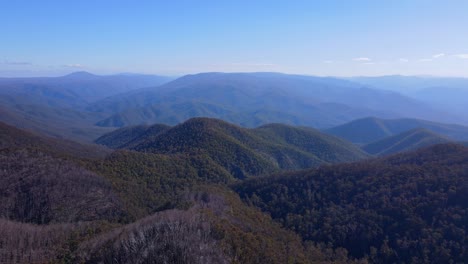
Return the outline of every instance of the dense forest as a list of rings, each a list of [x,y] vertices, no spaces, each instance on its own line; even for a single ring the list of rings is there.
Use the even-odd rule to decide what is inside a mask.
[[[274,124],[252,129],[246,129],[213,119],[195,119],[174,127],[155,125],[120,129],[101,138],[102,143],[119,149],[115,150],[42,136],[3,125],[0,135],[0,263],[192,263],[462,263],[467,260],[468,186],[468,149],[462,145],[444,144],[392,156],[354,161],[358,152],[360,159],[370,157],[356,147],[336,147],[344,141],[311,129]],[[319,157],[322,163],[311,165],[309,169],[292,171],[290,167],[272,167],[271,158],[276,152],[290,159],[288,164],[299,164],[294,152]],[[243,166],[242,176],[232,167]],[[350,162],[335,164],[336,159]],[[256,168],[263,173],[254,173]]]
[[[246,203],[260,207],[285,227],[298,233],[307,241],[327,243],[335,248],[344,247],[352,258],[365,258],[375,263],[462,263],[468,260],[467,242],[468,206],[468,149],[458,145],[440,145],[408,154],[398,155],[370,161],[322,167],[315,170],[302,171],[248,180],[234,187]]]
[[[102,136],[95,141],[109,147],[134,150],[140,152],[170,155],[183,154],[199,157],[216,165],[227,171],[235,178],[241,179],[251,176],[265,175],[277,171],[315,167],[322,164],[327,164],[360,160],[369,157],[364,151],[351,143],[333,136],[325,134],[315,129],[276,124],[265,125],[254,129],[248,129],[216,119],[206,118],[193,118],[172,128],[164,125],[142,126],[123,128]]]

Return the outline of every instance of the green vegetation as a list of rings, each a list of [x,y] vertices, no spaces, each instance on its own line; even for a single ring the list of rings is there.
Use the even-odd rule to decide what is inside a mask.
[[[169,129],[161,125],[155,125],[151,127],[144,134],[141,127],[122,128],[102,137],[97,141],[112,147],[118,145],[142,152],[164,154],[188,154],[196,156],[202,156],[207,160],[219,165],[236,178],[242,179],[251,176],[257,176],[281,170],[288,170],[313,167],[324,164],[353,161],[366,158],[366,154],[351,143],[322,133],[314,129],[288,126],[279,124],[266,125],[255,129],[243,128],[217,119],[201,118],[194,118]],[[140,134],[133,131],[138,130]]]
[[[246,203],[257,206],[268,213],[285,227],[296,232],[308,241],[326,243],[335,248],[344,247],[352,258],[365,258],[374,263],[452,263],[464,262],[468,257],[466,244],[467,238],[468,179],[466,173],[468,169],[468,149],[459,145],[439,145],[421,151],[393,156],[388,158],[342,165],[326,166],[319,169],[295,172],[268,177],[250,179],[234,187]]]
[[[75,158],[96,159],[102,158],[112,152],[108,149],[102,146],[79,143],[73,141],[48,137],[36,134],[34,134],[0,122],[0,149],[20,149],[25,148],[43,150],[56,156],[63,156]]]
[[[352,163],[331,164],[368,157],[352,144],[309,128],[272,124],[252,129],[243,128],[216,119],[196,118],[174,127],[155,125],[120,129],[101,138],[105,144],[128,149],[110,150],[36,135],[5,125],[0,128],[0,262],[102,263],[163,261],[177,263],[337,263],[426,262],[449,263],[463,262],[466,258],[468,191],[468,149],[460,145],[439,145],[410,153]],[[284,172],[302,167],[315,169]]]

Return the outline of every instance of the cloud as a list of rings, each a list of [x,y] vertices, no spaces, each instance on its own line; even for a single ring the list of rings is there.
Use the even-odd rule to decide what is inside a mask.
[[[440,53],[438,54],[434,54],[432,57],[432,58],[437,59],[445,56],[445,54],[444,53]]]
[[[373,65],[376,63],[372,62],[367,62],[362,64],[366,65]]]
[[[405,63],[410,61],[406,58],[401,58],[397,61]]]
[[[3,62],[3,64],[10,65],[16,65],[20,66],[31,65],[33,64],[29,62],[19,61],[9,61],[7,60]]]
[[[271,66],[278,66],[277,64],[269,63],[233,63],[230,65],[241,66],[258,66],[262,67]]]
[[[322,62],[326,64],[331,64],[335,62],[331,60],[326,60]]]
[[[459,54],[455,55],[455,57],[462,59],[468,59],[468,54]]]
[[[367,62],[372,60],[371,59],[366,57],[360,57],[352,59],[355,61],[362,61],[360,62],[364,61],[365,62],[366,60]]]
[[[80,64],[65,64],[67,65],[63,65],[63,67],[72,68],[84,68],[84,65]]]

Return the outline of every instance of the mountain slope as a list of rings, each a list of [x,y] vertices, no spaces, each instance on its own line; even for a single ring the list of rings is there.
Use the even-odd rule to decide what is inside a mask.
[[[166,125],[160,124],[156,124],[151,126],[142,125],[138,126],[126,127],[119,129],[113,131],[102,136],[94,141],[98,144],[105,145],[105,146],[116,149],[121,148],[129,148],[135,145],[141,144],[141,143],[151,139],[153,137],[168,130],[170,127]]]
[[[348,123],[325,130],[326,133],[337,136],[357,144],[366,144],[413,129],[418,128],[423,128],[444,136],[456,141],[461,141],[468,140],[468,127],[459,125],[439,123],[423,120],[406,118],[398,119],[383,119],[372,117],[355,120]]]
[[[348,142],[322,133],[316,129],[295,127],[278,124],[267,125],[254,129],[243,128],[217,119],[201,118],[194,118],[167,130],[160,130],[144,134],[140,132],[140,137],[131,139],[126,143],[121,141],[120,134],[140,128],[124,128],[104,136],[97,141],[112,146],[117,141],[121,146],[142,152],[165,154],[188,154],[196,156],[201,156],[219,165],[237,178],[264,174],[279,170],[287,170],[313,167],[322,164],[353,161],[366,158],[366,154],[355,146]]]
[[[376,142],[371,143],[363,146],[362,149],[369,153],[373,155],[387,155],[412,150],[437,144],[452,142],[448,138],[441,136],[426,129],[421,129],[417,128],[406,132],[385,138]]]
[[[344,247],[351,257],[360,258],[366,255],[371,263],[435,262],[439,263],[462,262],[468,257],[468,252],[466,247],[468,215],[468,180],[466,172],[468,168],[468,148],[453,143],[426,148],[421,150],[363,162],[326,166],[313,170],[300,171],[268,177],[254,178],[239,184],[235,188],[245,201],[261,208],[286,227],[297,232],[305,239],[317,243],[329,243],[333,248]]]
[[[101,113],[106,113],[110,116],[96,123],[101,126],[117,126],[136,125],[144,123],[166,123],[172,125],[182,122],[191,117],[203,116],[220,118],[227,121],[255,127],[267,123],[281,123],[319,127],[329,127],[355,119],[371,115],[377,115],[383,117],[394,117],[409,116],[439,119],[449,119],[447,115],[438,112],[427,105],[396,93],[366,88],[359,84],[341,79],[271,73],[204,73],[193,75],[187,75],[156,88],[136,90],[129,93],[107,98],[92,105],[88,110]]]
[[[0,153],[0,200],[0,217],[16,221],[43,224],[62,222],[71,222],[101,220],[114,221],[120,220],[125,215],[120,199],[112,189],[110,183],[101,177],[68,161],[53,157],[41,151],[24,149],[20,150],[14,150],[2,149]]]
[[[82,72],[60,77],[40,78],[0,78],[0,121],[25,129],[37,131],[50,136],[78,140],[84,142],[90,142],[99,136],[110,130],[93,124],[107,117],[107,114],[87,111],[86,107],[91,103],[113,95],[149,86],[159,85],[169,80],[169,78],[157,76],[137,75],[122,75],[100,76]]]
[[[111,152],[110,150],[99,145],[78,143],[73,141],[48,137],[22,130],[17,128],[0,122],[0,149],[24,149],[22,148],[45,150],[48,152],[61,156],[65,156],[78,158],[95,159],[102,158]]]
[[[149,75],[110,75],[106,76],[96,75],[85,72],[76,72],[71,74],[59,77],[16,78],[0,78],[0,95],[8,95],[20,102],[26,100],[34,104],[44,104],[49,106],[62,107],[72,107],[83,106],[83,104],[90,103],[114,95],[136,89],[153,86],[157,86],[169,81],[168,77]]]

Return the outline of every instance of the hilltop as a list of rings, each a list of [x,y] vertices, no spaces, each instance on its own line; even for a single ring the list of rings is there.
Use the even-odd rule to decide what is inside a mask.
[[[139,127],[124,128],[103,136],[96,142],[101,142],[109,146],[118,145],[122,146],[129,145],[129,149],[147,153],[170,154],[187,154],[204,156],[208,160],[213,161],[238,178],[264,174],[279,170],[287,170],[313,167],[318,165],[358,160],[368,157],[365,153],[350,143],[329,135],[324,134],[317,130],[310,128],[306,128],[277,124],[267,125],[252,129],[245,128],[216,119],[204,118],[193,118],[169,129],[157,130],[152,134],[147,133],[143,135]],[[127,138],[128,142],[123,142],[121,135],[134,130],[139,130],[142,138],[135,137]]]

